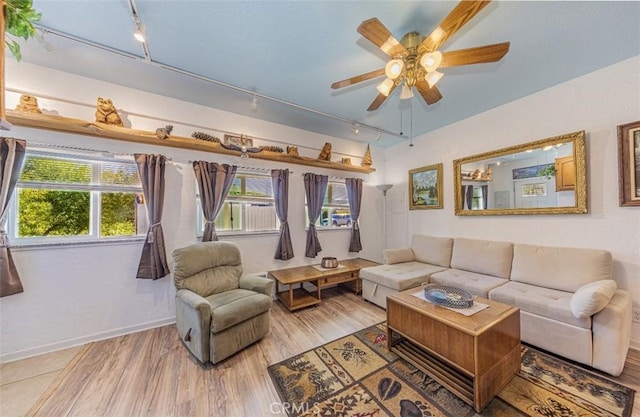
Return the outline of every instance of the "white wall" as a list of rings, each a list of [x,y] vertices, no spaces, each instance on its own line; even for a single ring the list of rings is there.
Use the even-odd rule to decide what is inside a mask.
[[[414,140],[415,148],[400,144],[386,150],[385,182],[396,184],[388,193],[388,205],[393,198],[395,210],[388,214],[389,244],[407,245],[412,233],[511,241],[544,245],[601,248],[612,252],[614,260],[613,275],[619,286],[632,294],[636,308],[640,308],[640,207],[618,207],[617,125],[640,120],[640,57],[635,57],[612,66],[556,86],[437,130]],[[583,215],[458,217],[454,215],[453,172],[453,160],[484,152],[580,130],[586,130],[589,214]],[[444,209],[408,211],[407,206],[407,170],[440,162],[444,164],[443,179]],[[634,323],[632,331],[633,346],[640,347],[640,325]]]
[[[167,166],[163,225],[169,259],[172,250],[195,242],[195,182],[189,161],[202,159],[223,163],[265,168],[288,168],[294,172],[290,177],[289,220],[295,255],[291,261],[277,261],[273,259],[278,236],[274,234],[246,237],[221,238],[239,243],[245,272],[252,273],[319,262],[321,256],[335,256],[339,258],[360,257],[380,261],[382,245],[382,193],[375,188],[383,176],[381,170],[370,175],[234,157],[217,154],[138,144],[14,126],[9,135],[36,143],[52,143],[118,153],[161,153],[173,159]],[[170,323],[175,320],[174,287],[170,276],[155,281],[135,279],[142,243],[127,244],[15,249],[13,253],[25,292],[0,299],[0,363],[95,340]],[[325,141],[333,144],[333,161],[348,155],[356,165],[365,151],[367,144],[347,141],[245,117],[28,64],[9,61],[7,65],[7,90],[25,90],[38,97],[52,97],[66,100],[39,99],[40,108],[69,117],[92,120],[97,96],[111,98],[118,109],[155,118],[129,115],[127,119],[135,129],[150,130],[166,125],[165,120],[179,120],[191,126],[175,124],[173,134],[188,137],[199,125],[264,138],[277,138],[285,143],[299,146],[301,155],[316,157]],[[318,232],[323,250],[316,259],[305,258],[304,171],[343,177],[361,177],[365,182],[360,220],[363,251],[358,254],[348,252],[350,232],[346,230]],[[14,108],[20,95],[9,91],[7,95],[7,108]],[[382,167],[381,154],[372,148],[374,167]]]

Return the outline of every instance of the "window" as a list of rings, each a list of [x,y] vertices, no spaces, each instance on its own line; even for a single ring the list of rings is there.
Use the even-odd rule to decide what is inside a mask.
[[[336,182],[329,182],[327,188],[320,216],[315,226],[334,228],[343,228],[350,227],[352,222],[350,213],[348,197],[346,187],[344,183]],[[308,212],[306,206],[305,208],[307,215],[306,219],[308,224]]]
[[[224,204],[215,221],[215,227],[217,232],[229,233],[274,231],[279,229],[279,222],[276,215],[272,185],[270,176],[264,175],[237,173]],[[200,197],[198,192],[196,205],[197,213],[197,228],[199,237],[203,234],[206,221],[202,212]]]
[[[107,238],[134,236],[145,233],[148,224],[142,189],[133,158],[107,158],[98,153],[60,152],[43,148],[28,148],[20,177],[16,185],[15,196],[10,214],[10,232],[13,243],[53,243],[75,241],[97,240]]]

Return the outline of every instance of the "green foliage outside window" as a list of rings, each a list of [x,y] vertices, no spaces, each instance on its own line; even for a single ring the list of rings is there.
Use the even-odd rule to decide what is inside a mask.
[[[97,163],[27,155],[18,185],[18,237],[73,236],[91,235],[92,192],[98,192],[89,190],[94,170],[98,164],[100,185],[117,185],[139,186],[139,179],[134,165],[120,163]],[[99,236],[127,236],[136,235],[136,192],[116,192],[100,191],[100,227]],[[64,184],[75,185],[86,185],[88,190],[65,190]],[[32,183],[37,185],[22,188],[20,183]],[[41,183],[44,187],[36,186]]]

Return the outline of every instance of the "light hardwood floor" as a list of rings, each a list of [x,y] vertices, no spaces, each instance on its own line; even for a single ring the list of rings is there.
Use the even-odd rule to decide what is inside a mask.
[[[31,416],[116,416],[263,416],[284,415],[283,409],[266,369],[270,365],[386,319],[385,311],[342,289],[328,289],[323,292],[323,304],[291,313],[276,301],[272,310],[271,331],[263,340],[215,366],[200,366],[188,353],[179,340],[174,325],[167,326],[90,344],[80,347],[7,364],[0,366],[0,417]],[[630,351],[623,375],[612,379],[640,391],[640,351]],[[640,415],[640,399],[634,403],[634,415]]]

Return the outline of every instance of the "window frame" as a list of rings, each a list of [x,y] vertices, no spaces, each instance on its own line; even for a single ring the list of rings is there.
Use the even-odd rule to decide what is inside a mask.
[[[102,207],[102,193],[124,193],[143,194],[142,186],[101,184],[100,179],[102,163],[112,163],[129,165],[137,170],[136,164],[132,156],[105,157],[102,152],[86,150],[79,151],[67,149],[56,151],[47,147],[34,146],[28,147],[25,155],[25,159],[31,156],[83,163],[91,165],[91,179],[88,184],[76,183],[63,183],[28,181],[18,181],[14,190],[7,217],[7,233],[12,246],[18,247],[41,246],[52,246],[76,244],[91,244],[125,242],[135,242],[144,240],[146,231],[132,235],[100,236]],[[89,212],[89,233],[85,235],[51,236],[36,236],[22,237],[18,235],[19,229],[19,192],[24,189],[29,190],[49,190],[67,192],[79,191],[88,192],[90,197]]]
[[[237,202],[243,205],[241,212],[242,229],[224,230],[216,229],[217,236],[252,236],[279,233],[280,225],[280,221],[277,215],[275,207],[275,197],[271,177],[268,173],[243,171],[238,171],[233,181],[241,179],[241,191],[246,192],[246,177],[260,177],[269,181],[271,194],[271,197],[261,197],[241,195],[233,195],[227,194],[224,205],[228,202],[233,203]],[[247,211],[244,205],[251,202],[269,203],[273,204],[275,224],[274,229],[254,230],[246,230],[247,224]],[[196,180],[196,196],[195,200],[196,206],[196,235],[197,239],[201,240],[203,235],[205,220],[201,204],[199,187]]]
[[[350,218],[348,225],[343,226],[337,225],[335,227],[330,219],[325,226],[321,224],[322,218],[322,213],[326,208],[329,213],[337,209],[345,209],[349,213],[349,217],[351,217],[348,197],[348,193],[346,189],[346,180],[329,180],[327,186],[325,196],[321,210],[321,214],[315,224],[317,230],[351,230],[351,226],[354,221]],[[336,204],[331,202],[332,198],[334,184],[344,187],[345,195],[347,200],[346,204]],[[309,223],[308,210],[308,206],[305,193],[305,202],[304,206],[305,214],[305,230],[308,230]],[[324,204],[325,200],[330,202],[328,204]]]

